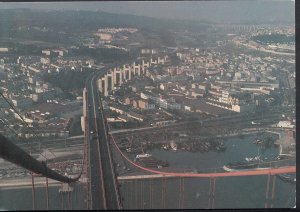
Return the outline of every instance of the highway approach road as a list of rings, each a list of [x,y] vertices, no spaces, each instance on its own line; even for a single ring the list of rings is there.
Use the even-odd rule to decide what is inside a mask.
[[[97,88],[97,79],[103,76],[106,72],[107,68],[103,68],[89,76],[86,82],[87,96],[87,109],[89,136],[89,142],[90,180],[91,202],[91,209],[121,209],[120,197],[119,195],[118,186],[112,159],[112,156],[109,144],[106,121],[103,112],[102,104],[99,92]]]

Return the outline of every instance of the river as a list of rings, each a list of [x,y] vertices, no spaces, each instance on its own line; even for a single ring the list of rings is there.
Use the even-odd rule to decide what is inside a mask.
[[[206,178],[170,178],[165,181],[163,179],[124,181],[120,183],[121,194],[123,199],[124,209],[175,209],[180,208],[201,209],[208,208],[209,201],[212,208],[264,208],[266,203],[268,207],[281,208],[290,208],[295,206],[295,193],[296,185],[292,183],[283,181],[277,177],[271,176],[269,186],[268,199],[266,199],[267,183],[268,176],[248,176],[246,177],[239,177],[217,178],[215,182],[215,188],[214,197],[209,198],[209,190],[210,181]],[[230,162],[242,161],[247,157],[253,157],[259,154],[264,161],[269,161],[274,159],[278,154],[278,148],[272,147],[268,149],[262,150],[252,143],[256,136],[246,136],[243,138],[229,138],[225,141],[226,151],[222,152],[217,152],[195,153],[179,151],[175,152],[156,149],[149,152],[158,159],[163,160],[167,160],[170,164],[170,168],[178,169],[182,169],[186,168],[199,171],[220,170],[222,166]],[[66,194],[60,194],[57,187],[53,187],[49,188],[49,209],[57,210],[66,209],[83,209],[85,208],[83,187],[78,185],[70,196]],[[31,189],[18,189],[0,190],[0,209],[5,210],[28,210],[32,209],[32,204]],[[36,209],[46,209],[45,194],[45,188],[36,188]],[[272,191],[275,192],[272,199]],[[274,188],[273,181],[275,179]]]

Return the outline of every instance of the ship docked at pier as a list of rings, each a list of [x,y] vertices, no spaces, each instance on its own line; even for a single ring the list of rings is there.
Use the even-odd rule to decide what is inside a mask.
[[[267,164],[262,164],[255,162],[256,163],[250,162],[237,162],[235,163],[228,163],[228,164],[223,166],[223,169],[228,172],[248,171],[251,170],[261,170],[270,169],[271,167]]]
[[[242,162],[228,163],[228,164],[223,166],[223,169],[228,172],[249,171],[247,170],[260,170],[269,169],[271,164],[261,163],[260,156],[255,156],[257,157],[249,158],[247,157],[245,158],[246,162]]]

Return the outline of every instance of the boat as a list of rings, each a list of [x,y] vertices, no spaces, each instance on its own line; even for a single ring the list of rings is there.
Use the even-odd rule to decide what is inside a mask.
[[[253,141],[254,142],[252,143],[257,145],[262,143],[263,141],[261,139],[257,139]]]
[[[282,160],[289,159],[292,157],[290,154],[279,154],[276,159],[278,160]]]
[[[277,176],[283,181],[289,182],[292,183],[296,183],[296,178],[295,174],[278,174]]]
[[[253,160],[253,158],[249,158],[247,157],[244,159],[248,162]]]
[[[143,158],[148,158],[152,156],[153,155],[149,154],[145,153],[147,154],[142,154],[136,155],[136,159]]]
[[[168,144],[163,144],[161,148],[165,150],[168,150],[170,147],[169,148]]]
[[[228,172],[236,172],[240,171],[255,170],[261,170],[268,169],[271,167],[267,167],[263,164],[257,163],[249,163],[241,162],[237,162],[235,163],[230,163],[226,165],[223,166],[223,169]]]
[[[218,151],[225,151],[226,149],[226,147],[224,146],[217,146],[216,149]]]
[[[248,162],[250,162],[259,161],[260,157],[258,156],[251,158],[250,156],[249,158],[247,157],[244,159]]]
[[[170,146],[173,151],[177,151],[177,144],[173,142],[172,143],[171,141]]]

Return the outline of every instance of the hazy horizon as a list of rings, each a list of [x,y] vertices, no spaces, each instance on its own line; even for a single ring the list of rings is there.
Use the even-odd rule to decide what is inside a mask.
[[[136,15],[140,16],[178,20],[210,21],[217,23],[234,23],[253,22],[257,23],[270,22],[289,22],[293,23],[295,20],[295,6],[294,2],[289,0],[273,1],[254,0],[252,1],[200,1],[166,2],[153,2],[149,1],[143,2],[130,1],[124,2],[45,2],[25,2],[21,3],[13,2],[0,2],[0,8],[5,9],[9,9],[28,8],[38,10],[44,10],[48,11],[53,10],[76,10],[99,11],[111,13]]]

